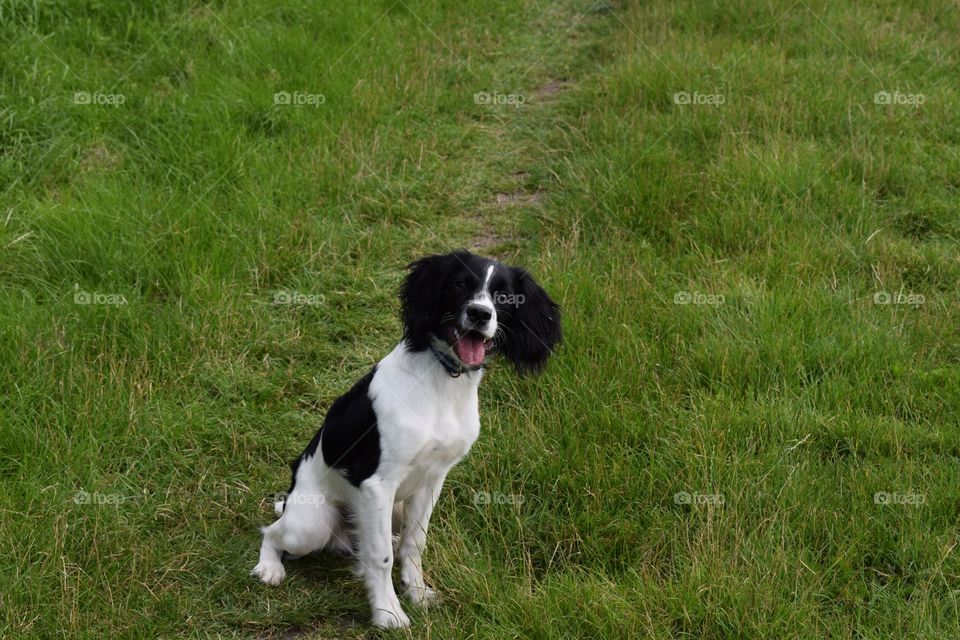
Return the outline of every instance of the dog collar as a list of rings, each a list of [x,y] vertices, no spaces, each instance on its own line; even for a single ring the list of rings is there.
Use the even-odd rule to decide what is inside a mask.
[[[477,371],[483,367],[483,364],[466,367],[459,360],[454,358],[450,354],[435,347],[431,340],[430,347],[431,350],[450,377],[457,378],[465,372]]]

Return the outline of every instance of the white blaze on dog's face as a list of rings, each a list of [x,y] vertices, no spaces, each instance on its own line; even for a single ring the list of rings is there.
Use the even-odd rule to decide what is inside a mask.
[[[487,353],[493,346],[493,341],[497,328],[497,313],[490,290],[491,278],[498,265],[492,263],[485,266],[485,271],[481,282],[469,268],[457,276],[452,284],[453,290],[450,297],[454,311],[454,321],[446,327],[445,338],[462,362],[470,366],[476,366],[482,364]],[[464,293],[469,293],[472,288],[473,292],[465,301],[460,301]]]

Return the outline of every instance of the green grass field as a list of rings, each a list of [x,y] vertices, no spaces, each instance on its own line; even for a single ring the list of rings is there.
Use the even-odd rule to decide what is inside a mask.
[[[7,638],[221,637],[650,638],[960,638],[960,251],[960,94],[957,86],[960,10],[947,0],[836,2],[824,0],[652,0],[631,3],[383,0],[356,3],[0,0],[0,636]],[[565,310],[565,343],[541,379],[522,380],[496,365],[481,387],[482,433],[470,456],[451,473],[435,513],[424,567],[444,606],[417,613],[409,633],[372,630],[364,590],[345,561],[320,555],[289,563],[286,583],[268,588],[247,575],[256,561],[260,527],[272,521],[271,493],[288,488],[288,464],[312,436],[330,402],[390,349],[400,336],[395,290],[410,259],[462,246],[529,267]]]

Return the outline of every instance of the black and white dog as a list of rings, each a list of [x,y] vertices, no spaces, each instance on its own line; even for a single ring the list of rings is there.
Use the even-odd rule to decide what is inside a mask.
[[[463,251],[426,257],[412,263],[400,291],[404,332],[401,342],[349,391],[333,403],[320,430],[292,466],[292,486],[285,499],[275,505],[279,519],[264,529],[259,561],[252,573],[267,584],[278,585],[285,576],[281,555],[299,556],[324,548],[356,555],[368,592],[375,626],[404,627],[411,622],[401,607],[392,582],[394,528],[398,529],[401,579],[407,598],[424,607],[437,597],[424,581],[421,561],[431,514],[448,472],[467,453],[479,434],[478,389],[487,357],[497,352],[513,363],[519,373],[540,371],[561,337],[559,307],[526,271]]]

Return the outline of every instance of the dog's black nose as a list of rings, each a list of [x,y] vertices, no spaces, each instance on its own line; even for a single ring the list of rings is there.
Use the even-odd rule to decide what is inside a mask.
[[[492,315],[492,313],[488,306],[472,304],[466,307],[466,316],[469,321],[476,323],[483,323],[489,321]]]

